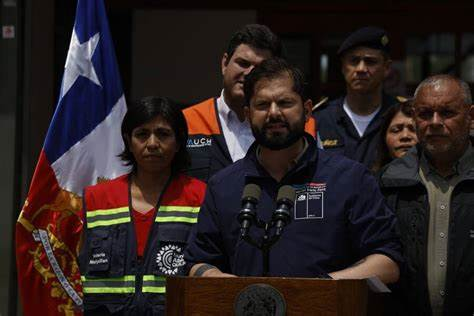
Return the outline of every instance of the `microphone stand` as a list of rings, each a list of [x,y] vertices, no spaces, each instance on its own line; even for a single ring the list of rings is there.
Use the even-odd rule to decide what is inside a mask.
[[[278,190],[277,203],[277,209],[273,212],[271,220],[269,222],[265,222],[257,217],[254,211],[249,218],[245,219],[245,222],[241,222],[241,238],[262,252],[263,266],[263,276],[268,276],[269,274],[270,248],[279,240],[283,228],[290,222],[290,212],[294,205],[293,202],[295,198],[295,191],[290,185],[284,185]],[[259,228],[264,228],[264,233],[263,237],[258,243],[249,236],[249,229],[250,225],[249,220],[255,224]],[[274,234],[270,236],[270,230],[276,226]]]
[[[272,236],[270,236],[270,229],[275,226],[275,221],[265,222],[259,219],[256,224],[257,227],[264,229],[264,235],[260,242],[257,242],[251,237],[247,234],[244,236],[242,236],[244,240],[261,251],[262,252],[263,266],[263,276],[265,277],[269,276],[269,265],[270,249],[280,238],[281,234],[275,234]]]

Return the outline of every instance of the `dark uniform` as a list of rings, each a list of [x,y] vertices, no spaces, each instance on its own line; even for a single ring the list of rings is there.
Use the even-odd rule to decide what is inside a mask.
[[[374,118],[373,118],[362,136],[359,135],[351,119],[343,109],[344,97],[332,101],[327,104],[320,107],[313,113],[318,122],[318,130],[322,143],[324,149],[340,154],[342,154],[349,158],[360,162],[370,168],[375,161],[376,153],[376,148],[378,145],[383,113],[391,106],[398,102],[396,99],[390,96],[383,94],[381,109]],[[388,53],[389,51],[389,41],[385,31],[383,29],[375,27],[364,27],[353,32],[341,45],[337,53],[341,57],[348,51],[357,47],[366,47],[376,49]]]
[[[261,187],[262,192],[258,207],[258,218],[269,222],[276,207],[277,192],[282,185],[292,185],[296,192],[296,203],[291,215],[292,220],[284,229],[282,236],[270,249],[269,273],[272,276],[305,277],[317,277],[333,271],[344,269],[368,255],[379,253],[388,256],[396,262],[401,262],[400,245],[398,238],[394,232],[395,224],[395,216],[386,205],[375,180],[362,165],[341,156],[337,156],[318,149],[315,141],[310,135],[306,134],[309,146],[295,166],[278,182],[269,175],[258,162],[256,155],[257,143],[252,144],[245,158],[217,173],[209,182],[204,202],[201,208],[197,223],[192,230],[185,253],[185,260],[190,266],[197,263],[207,263],[216,266],[223,272],[243,276],[261,276],[263,272],[261,251],[250,245],[239,237],[240,227],[237,218],[241,205],[240,199],[245,183],[255,183]],[[263,229],[251,226],[249,233],[255,241],[263,237]]]
[[[324,149],[347,157],[362,163],[370,168],[375,161],[376,153],[376,148],[378,145],[380,134],[380,128],[383,120],[382,115],[388,108],[398,102],[397,99],[388,95],[384,95],[381,108],[377,115],[373,118],[362,136],[360,136],[350,118],[343,108],[344,97],[339,98],[321,106],[313,113],[318,123],[318,131]]]

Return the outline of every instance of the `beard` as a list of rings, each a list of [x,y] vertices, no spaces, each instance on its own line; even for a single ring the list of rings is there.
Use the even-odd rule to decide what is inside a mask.
[[[433,143],[428,140],[424,140],[420,142],[422,146],[431,156],[448,155],[452,155],[457,153],[461,151],[466,148],[466,144],[470,142],[469,137],[468,130],[466,130],[464,134],[454,138],[448,138],[441,142]]]
[[[425,149],[427,151],[431,154],[434,155],[439,154],[443,154],[448,152],[452,150],[452,144],[448,143],[440,144],[442,145],[436,144],[432,144],[428,142],[422,142],[422,145]]]
[[[279,119],[271,119],[267,122],[260,128],[252,124],[251,128],[254,136],[257,142],[262,146],[271,150],[281,150],[289,147],[298,141],[304,135],[305,131],[305,118],[304,113],[299,120],[292,125]],[[268,129],[271,124],[282,124],[287,130],[287,132],[269,132]]]

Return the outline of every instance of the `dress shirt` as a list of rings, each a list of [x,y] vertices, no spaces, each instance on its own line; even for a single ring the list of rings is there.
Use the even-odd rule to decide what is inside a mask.
[[[243,158],[246,154],[248,149],[255,139],[252,133],[248,120],[240,121],[236,113],[225,103],[224,96],[222,91],[221,95],[217,100],[217,108],[222,130],[228,150],[233,162]]]
[[[420,160],[420,165],[419,174],[427,190],[430,208],[429,217],[428,235],[427,256],[427,278],[432,311],[433,316],[443,315],[443,307],[445,295],[445,288],[446,272],[448,257],[448,248],[449,228],[451,212],[451,198],[453,190],[462,178],[463,171],[468,170],[473,167],[474,161],[474,152],[470,143],[467,150],[455,165],[450,176],[444,177],[440,176],[423,154]]]

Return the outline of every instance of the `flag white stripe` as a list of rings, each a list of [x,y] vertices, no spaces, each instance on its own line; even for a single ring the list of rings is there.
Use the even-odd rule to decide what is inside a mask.
[[[122,95],[112,109],[108,116],[87,135],[74,145],[51,165],[61,188],[82,196],[82,191],[85,186],[97,183],[97,178],[102,177],[110,179],[129,172],[129,168],[124,166],[121,161],[117,156],[123,149],[123,142],[121,136],[120,125],[127,110],[124,96]]]

